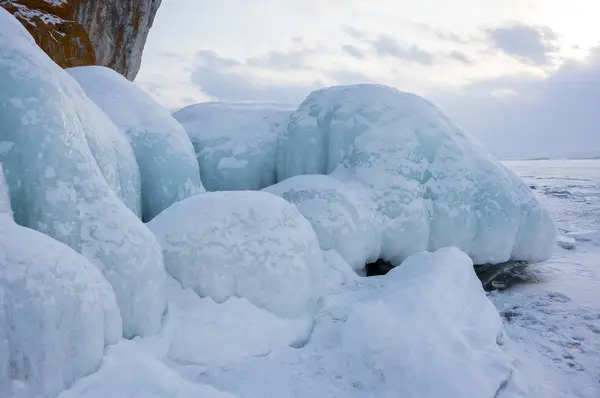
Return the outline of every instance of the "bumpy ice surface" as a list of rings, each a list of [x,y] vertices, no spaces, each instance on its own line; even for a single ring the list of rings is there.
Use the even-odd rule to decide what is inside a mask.
[[[52,397],[79,378],[97,370],[100,364],[106,344],[113,344],[122,336],[121,319],[113,290],[98,270],[83,257],[67,246],[39,232],[17,225],[11,218],[7,188],[0,166],[0,395],[23,397]]]
[[[200,167],[203,183],[208,191],[226,190],[257,190],[276,183],[275,162],[278,137],[286,127],[292,110],[286,107],[272,104],[201,103],[184,108],[173,114],[186,130],[193,144]]]
[[[148,221],[174,202],[203,191],[199,172],[192,145],[181,125],[166,110],[160,106],[138,87],[120,74],[108,68],[98,66],[70,68],[68,72],[78,81],[88,95],[122,130],[131,141],[141,173],[142,203],[144,220]]]
[[[123,319],[124,332],[127,337],[152,333],[159,330],[165,306],[164,285],[164,270],[160,248],[153,235],[116,195],[116,188],[108,183],[99,166],[114,161],[109,152],[96,151],[96,142],[90,138],[91,130],[101,135],[104,124],[95,125],[95,120],[85,116],[100,111],[86,96],[71,76],[55,64],[35,44],[33,38],[6,10],[0,9],[0,118],[2,125],[0,132],[0,160],[3,164],[10,193],[15,221],[19,224],[42,232],[66,244],[83,255],[101,270],[114,288]],[[131,158],[129,165],[113,164],[116,170],[135,168],[135,159]],[[97,161],[92,154],[109,156]]]
[[[376,215],[375,203],[370,199],[370,191],[361,184],[344,183],[330,176],[324,175],[303,175],[290,178],[263,190],[279,196],[296,205],[300,212],[311,224],[316,233],[322,250],[334,250],[354,269],[358,271],[365,267],[365,263],[376,261],[380,257],[381,243],[381,230],[380,219]]]
[[[521,180],[489,155],[487,151],[449,121],[436,107],[420,97],[383,86],[371,85],[359,85],[327,88],[312,93],[292,116],[279,144],[277,163],[278,181],[302,174],[329,174],[343,181],[358,181],[371,189],[382,227],[381,257],[397,264],[412,253],[424,250],[434,251],[441,247],[458,246],[477,263],[498,263],[510,260],[536,261],[547,259],[554,249],[556,234],[554,225],[547,212]]]
[[[202,297],[207,296],[221,302],[233,296],[246,298],[254,304],[283,316],[295,316],[310,311],[319,297],[323,262],[317,239],[311,225],[293,206],[277,196],[262,192],[241,191],[237,192],[215,192],[198,195],[176,203],[147,224],[157,237],[163,249],[165,265],[169,273],[185,287],[191,287]]]

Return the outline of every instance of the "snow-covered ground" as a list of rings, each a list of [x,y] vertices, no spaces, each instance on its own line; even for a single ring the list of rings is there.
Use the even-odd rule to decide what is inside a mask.
[[[559,244],[551,260],[530,267],[530,271],[538,282],[516,285],[508,291],[488,295],[503,315],[506,330],[512,341],[512,348],[518,358],[517,368],[522,369],[520,381],[531,386],[530,396],[544,398],[573,397],[600,398],[600,160],[556,160],[552,161],[513,161],[505,163],[535,189],[549,209],[560,231]],[[505,396],[511,397],[511,388],[507,388]]]

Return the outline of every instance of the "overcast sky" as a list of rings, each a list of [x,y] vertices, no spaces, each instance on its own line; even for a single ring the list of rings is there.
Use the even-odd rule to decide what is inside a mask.
[[[499,157],[521,157],[600,154],[600,2],[589,0],[291,0],[163,0],[148,39],[141,70],[136,82],[170,110],[209,100],[299,103],[314,89],[329,85],[377,82],[422,95],[436,103],[460,125],[477,137]]]

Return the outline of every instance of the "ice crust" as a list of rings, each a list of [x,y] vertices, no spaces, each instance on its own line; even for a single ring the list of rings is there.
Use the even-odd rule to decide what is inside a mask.
[[[138,170],[133,156],[127,165],[118,164],[111,155],[115,152],[98,150],[97,143],[114,137],[102,129],[112,123],[106,118],[97,123],[96,119],[87,117],[92,113],[104,115],[85,95],[77,83],[36,46],[31,35],[4,10],[0,10],[0,119],[0,161],[3,165],[9,189],[15,222],[23,226],[37,230],[69,246],[80,253],[101,270],[114,289],[122,316],[125,336],[145,335],[157,332],[160,328],[165,307],[164,284],[164,269],[160,248],[154,236],[132,211],[128,209],[117,195],[118,187],[109,183],[98,164],[104,164],[117,170]],[[104,134],[108,136],[93,140],[94,134]]]
[[[187,106],[172,115],[183,125],[193,144],[200,167],[202,180],[207,190],[212,191],[235,190],[258,190],[276,183],[275,164],[278,137],[287,126],[288,120],[293,109],[285,106],[270,104],[204,103]]]
[[[81,86],[89,97],[102,109],[130,140],[139,166],[141,177],[141,196],[144,221],[148,221],[174,202],[204,191],[192,145],[183,128],[166,110],[154,102],[148,94],[114,70],[99,66],[69,68],[67,70]]]
[[[82,256],[67,246],[39,232],[20,226],[13,222],[8,204],[8,189],[0,166],[0,392],[2,396],[49,398],[54,396],[79,378],[95,371],[99,367],[106,344],[114,344],[122,335],[122,323],[114,291],[99,271]]]
[[[434,251],[442,247],[455,246],[463,250],[477,263],[501,263],[509,260],[536,261],[547,259],[555,247],[556,229],[548,213],[523,182],[465,133],[453,124],[433,105],[420,97],[388,87],[375,85],[358,85],[326,88],[312,93],[291,117],[289,125],[280,139],[276,166],[278,181],[305,174],[328,174],[342,181],[360,182],[371,191],[383,230],[372,232],[382,234],[381,257],[398,264],[409,255],[424,250]]]

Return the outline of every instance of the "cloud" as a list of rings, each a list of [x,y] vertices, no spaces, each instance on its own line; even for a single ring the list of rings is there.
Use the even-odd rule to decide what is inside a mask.
[[[299,69],[307,67],[307,61],[310,56],[320,53],[322,50],[310,48],[302,48],[289,51],[272,50],[265,54],[247,59],[246,63],[250,65],[282,70],[291,69]]]
[[[347,54],[354,58],[359,59],[364,59],[365,57],[362,51],[355,46],[353,45],[342,45],[342,50]]]
[[[285,72],[275,73],[268,73],[269,77],[266,77],[268,71],[272,72],[279,68],[285,69],[294,66],[286,60],[283,53],[276,55],[272,52],[260,57],[251,58],[245,61],[240,61],[222,56],[213,51],[205,50],[197,52],[196,63],[192,69],[191,76],[191,82],[204,92],[207,96],[220,101],[259,102],[279,102],[289,104],[297,104],[312,91],[322,87],[323,83],[316,79],[290,80]]]
[[[434,100],[460,125],[464,127],[483,142],[485,146],[498,156],[504,158],[523,158],[565,156],[575,157],[600,155],[600,115],[597,104],[600,97],[600,46],[592,51],[585,61],[570,60],[546,77],[524,74],[486,80],[466,87],[460,95],[450,92],[438,94]]]
[[[551,29],[547,27],[541,27],[531,26],[516,22],[506,26],[487,29],[485,33],[494,48],[508,55],[518,59],[526,63],[538,66],[544,66],[550,64],[553,60],[552,53],[556,52],[559,48],[557,34]]]
[[[453,60],[466,64],[471,64],[473,63],[469,57],[464,53],[459,51],[452,51],[449,55]]]
[[[402,60],[414,62],[424,65],[431,65],[433,62],[433,55],[425,51],[414,45],[407,46],[401,43],[393,37],[388,35],[381,35],[372,43],[376,53],[380,56],[390,56]]]

